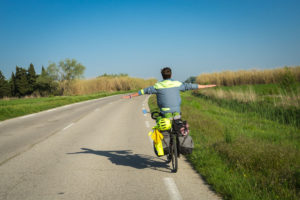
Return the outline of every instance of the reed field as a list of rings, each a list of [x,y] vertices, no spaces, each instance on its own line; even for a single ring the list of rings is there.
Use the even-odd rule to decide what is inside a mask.
[[[293,106],[296,107],[300,107],[300,81],[297,85],[297,91],[289,93],[282,91],[278,85],[274,84],[247,85],[245,85],[242,87],[235,86],[221,87],[216,88],[212,90],[197,91],[205,96],[210,97],[216,99],[221,99],[231,101],[229,100],[245,103],[263,102],[267,102],[271,104],[276,107],[282,106],[285,107]],[[270,89],[269,91],[265,91],[262,89]]]
[[[292,85],[293,89],[288,88],[284,88],[279,84],[262,84],[254,85],[232,86],[225,86],[219,87],[209,90],[200,90],[194,93],[194,95],[217,104],[220,106],[229,108],[238,112],[244,112],[253,113],[258,116],[266,118],[281,123],[290,124],[299,128],[300,128],[300,83],[297,82]]]
[[[291,76],[293,78],[297,81],[300,81],[300,66],[296,66],[294,67],[286,67],[273,69],[261,70],[249,70],[229,71],[225,71],[216,73],[202,74],[197,77],[196,82],[199,84],[215,84],[219,86],[231,86],[235,85],[254,84],[263,84],[278,83],[284,81],[283,79],[287,76]]]
[[[94,79],[84,80],[78,80],[71,82],[67,90],[65,90],[65,94],[72,95],[76,95],[91,94],[106,91],[110,92],[115,91],[123,91],[136,90],[144,88],[154,84],[158,80],[154,79],[149,79],[147,80],[139,78],[134,78],[126,76],[116,76],[118,77],[110,76],[102,76]]]

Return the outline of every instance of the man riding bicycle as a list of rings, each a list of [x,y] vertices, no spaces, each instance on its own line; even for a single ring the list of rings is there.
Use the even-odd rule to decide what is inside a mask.
[[[158,82],[154,85],[141,90],[136,93],[124,96],[123,98],[130,98],[138,96],[145,94],[156,94],[157,99],[157,103],[160,110],[160,117],[156,118],[152,116],[153,119],[156,119],[158,128],[163,131],[165,129],[170,129],[171,125],[170,120],[180,121],[181,115],[180,108],[181,102],[180,91],[192,90],[213,87],[217,85],[201,85],[189,83],[184,83],[171,79],[172,75],[172,70],[168,67],[166,67],[161,70],[161,72],[163,79],[162,81]],[[165,149],[166,149],[168,153],[167,160],[168,162],[172,161],[172,165],[173,169],[172,171],[176,173],[178,168],[177,157],[177,146],[176,142],[178,137],[172,134],[172,138],[168,137],[170,141],[165,143],[171,143],[169,148],[167,144]],[[158,150],[157,152],[155,147],[154,150],[158,157],[159,155]],[[167,135],[163,134],[163,138],[171,133],[167,133]],[[159,127],[162,125],[167,127]],[[164,153],[159,154],[163,155]]]
[[[192,90],[199,89],[214,87],[217,85],[201,85],[189,83],[184,83],[171,79],[172,75],[172,70],[168,67],[166,67],[161,70],[161,72],[163,79],[162,81],[158,82],[154,85],[143,89],[133,94],[122,97],[125,98],[130,98],[146,94],[156,94],[157,98],[157,102],[158,106],[160,109],[161,114],[168,118],[172,116],[180,114],[180,108],[181,102],[180,91]]]

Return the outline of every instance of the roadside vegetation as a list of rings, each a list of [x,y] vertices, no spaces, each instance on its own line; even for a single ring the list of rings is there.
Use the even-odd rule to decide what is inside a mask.
[[[133,78],[124,73],[116,74],[104,74],[92,79],[83,79],[83,75],[86,67],[74,59],[66,59],[57,63],[51,62],[47,68],[42,67],[41,74],[37,74],[33,64],[30,64],[28,69],[16,66],[16,72],[12,74],[10,80],[7,80],[0,70],[0,98],[4,98],[7,99],[12,98],[35,97],[62,96],[92,94],[102,92],[124,91],[135,90],[154,84],[157,80],[151,79],[146,80],[138,78]]]
[[[300,82],[295,83],[295,90],[288,92],[281,87],[280,84],[271,84],[251,85],[220,87],[210,90],[205,90],[196,92],[193,94],[202,98],[215,103],[222,107],[229,108],[237,112],[244,112],[253,113],[258,116],[266,118],[280,123],[289,124],[300,128]]]
[[[214,189],[226,199],[266,199],[270,200],[277,199],[300,199],[300,128],[299,124],[300,114],[299,108],[300,84],[293,70],[285,68],[277,81],[266,84],[246,84],[226,86],[182,93],[182,117],[189,122],[195,146],[194,152],[187,157],[194,167]],[[155,95],[148,100],[151,111],[157,109]]]
[[[50,97],[30,98],[24,98],[6,99],[0,100],[0,121],[1,121],[12,118],[29,114],[38,112],[65,105],[88,100],[95,99],[108,96],[131,92],[129,91],[120,91],[116,92],[103,92],[95,94],[88,95],[66,96],[54,96]]]
[[[104,74],[92,79],[82,79],[84,74],[85,66],[73,59],[65,59],[56,64],[56,63],[51,62],[47,68],[42,67],[41,74],[37,74],[33,64],[30,64],[29,69],[16,66],[16,72],[12,74],[10,80],[7,80],[0,70],[0,120],[3,120],[45,110],[56,107],[81,101],[103,97],[110,95],[132,92],[149,85],[153,85],[156,81],[155,79],[148,79],[148,80],[130,77],[126,74]]]
[[[56,96],[67,95],[67,93],[69,86],[74,80],[82,78],[85,68],[81,63],[79,63],[74,59],[67,59],[60,61],[58,65],[55,63],[50,63],[46,70],[43,65],[42,69],[41,74],[37,74],[35,70],[34,65],[31,63],[28,69],[16,66],[16,71],[12,73],[11,78],[7,81],[5,77],[0,70],[0,98],[6,98],[15,97],[19,98],[29,96],[35,97],[46,96]]]
[[[157,80],[155,79],[149,79],[147,80],[139,78],[134,78],[120,74],[119,76],[114,75],[110,76],[108,75],[104,76],[100,76],[96,78],[87,80],[79,80],[73,81],[69,88],[69,90],[68,94],[73,95],[92,94],[99,91],[124,91],[137,90],[154,84]]]
[[[225,71],[216,73],[202,74],[197,77],[196,82],[200,84],[215,84],[219,86],[232,86],[236,85],[255,84],[263,84],[278,83],[283,81],[287,77],[291,75],[296,79],[294,80],[300,82],[300,65],[295,67],[287,67],[274,69],[262,70],[249,70],[229,71]]]

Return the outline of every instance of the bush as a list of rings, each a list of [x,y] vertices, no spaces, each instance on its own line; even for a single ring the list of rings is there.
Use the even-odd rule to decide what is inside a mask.
[[[296,92],[297,88],[296,81],[296,77],[294,76],[289,68],[285,68],[285,73],[282,74],[279,80],[279,84],[284,91],[288,93],[295,92]]]

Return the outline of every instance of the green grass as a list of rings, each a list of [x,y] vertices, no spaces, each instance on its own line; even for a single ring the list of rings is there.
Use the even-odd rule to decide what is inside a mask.
[[[182,93],[182,111],[183,117],[190,124],[191,132],[195,145],[194,153],[187,157],[194,167],[214,189],[218,193],[227,199],[300,199],[300,132],[298,128],[292,125],[284,124],[268,119],[256,113],[238,112],[235,110],[198,96],[194,96],[191,92]],[[149,103],[151,109],[155,109],[155,96],[151,96]]]
[[[118,92],[103,92],[95,94],[78,96],[58,96],[52,97],[30,98],[15,99],[7,100],[0,100],[0,121],[1,121],[12,118],[29,114],[34,113],[53,108],[82,101],[99,98],[113,95],[118,94],[127,93],[131,91],[120,91]]]
[[[285,91],[280,84],[257,84],[253,85],[246,85],[228,86],[219,86],[216,88],[213,89],[222,89],[228,91],[230,90],[235,91],[245,91],[249,89],[250,87],[257,95],[261,96],[266,95],[279,95],[285,92]],[[295,85],[296,88],[300,88],[300,82],[296,82]]]
[[[218,104],[219,106],[228,108],[233,110],[237,112],[246,112],[281,123],[288,124],[295,126],[300,128],[300,110],[299,106],[300,86],[300,82],[295,83],[296,88],[291,94],[285,90],[278,84],[266,84],[252,85],[230,86],[226,86],[214,88],[214,90],[222,90],[226,92],[242,92],[246,94],[248,93],[250,89],[255,92],[257,97],[256,101],[252,102],[242,102],[238,100],[221,98],[217,98],[209,95],[204,94],[200,91],[193,94],[195,95],[212,102]],[[298,98],[295,97],[298,95]]]

